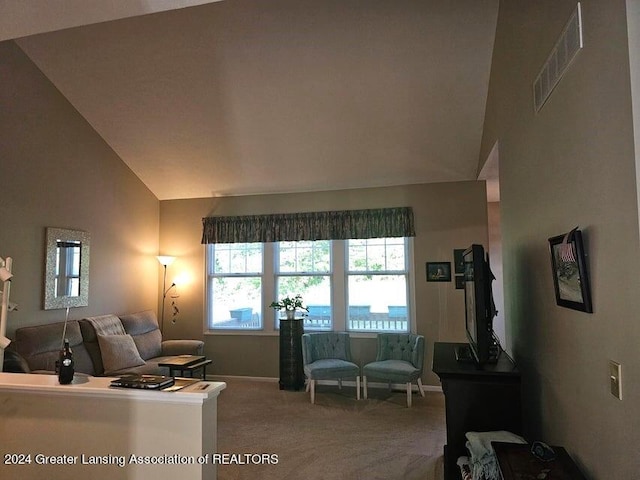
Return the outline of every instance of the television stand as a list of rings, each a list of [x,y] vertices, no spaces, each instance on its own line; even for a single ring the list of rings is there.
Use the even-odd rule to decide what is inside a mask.
[[[456,359],[456,349],[469,345],[462,343],[447,343],[435,342],[432,369],[440,378],[445,399],[446,431],[446,443],[444,450],[444,470],[445,480],[460,479],[459,469],[456,464],[457,457],[469,454],[465,446],[466,439],[465,434],[470,431],[492,431],[503,430],[522,435],[521,397],[520,386],[520,373],[508,355],[500,355],[496,363],[480,365],[474,362],[461,362]]]

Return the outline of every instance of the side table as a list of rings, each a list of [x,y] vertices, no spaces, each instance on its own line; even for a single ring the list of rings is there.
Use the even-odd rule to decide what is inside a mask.
[[[185,377],[185,372],[189,372],[189,377],[193,378],[195,371],[202,370],[201,379],[206,380],[206,367],[212,363],[212,360],[208,359],[204,356],[194,355],[180,355],[178,356],[172,357],[158,364],[161,367],[165,367],[169,368],[169,376],[178,376]],[[179,372],[179,375],[174,375],[174,373]]]
[[[279,346],[280,358],[279,371],[280,375],[279,386],[280,390],[287,389],[299,390],[304,387],[304,377],[302,353],[302,336],[304,332],[302,318],[294,319],[280,319],[280,331]]]
[[[556,480],[586,480],[566,451],[563,447],[551,446],[557,457],[553,460],[544,462],[535,457],[530,450],[531,446],[526,444],[518,444],[498,442],[492,442],[492,446],[495,452],[503,478],[505,480],[533,479]]]

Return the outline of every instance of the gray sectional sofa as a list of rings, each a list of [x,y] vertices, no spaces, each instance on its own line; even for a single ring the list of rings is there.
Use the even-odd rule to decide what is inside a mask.
[[[202,355],[204,344],[201,340],[163,340],[155,313],[150,310],[124,315],[106,315],[91,317],[67,322],[66,336],[73,352],[76,372],[97,376],[116,376],[126,373],[169,374],[168,368],[158,366],[168,357],[185,354]],[[15,331],[15,339],[9,348],[25,360],[18,363],[28,366],[28,371],[55,371],[55,363],[58,359],[61,346],[64,322],[20,328]]]

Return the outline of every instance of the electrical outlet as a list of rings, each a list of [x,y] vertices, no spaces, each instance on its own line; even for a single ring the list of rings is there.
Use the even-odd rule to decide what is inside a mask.
[[[621,365],[615,361],[609,360],[610,380],[610,388],[612,395],[621,400],[622,398],[622,386],[621,369]]]

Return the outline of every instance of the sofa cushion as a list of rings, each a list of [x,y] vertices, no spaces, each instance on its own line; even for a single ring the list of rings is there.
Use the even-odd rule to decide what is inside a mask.
[[[116,315],[108,314],[99,316],[87,317],[79,321],[80,328],[86,349],[93,363],[95,375],[100,375],[104,374],[104,368],[100,348],[97,337],[98,333],[107,334],[124,334],[126,333],[120,319]]]
[[[55,364],[59,357],[59,353],[62,346],[62,337],[64,329],[64,322],[59,322],[43,325],[17,328],[15,332],[15,349],[27,362],[31,371],[40,370],[55,371]],[[73,353],[75,371],[92,375],[96,374],[92,360],[84,344],[78,321],[73,320],[67,322],[65,336],[68,340]]]
[[[108,375],[116,371],[133,367],[144,365],[145,361],[141,358],[134,341],[131,335],[126,334],[124,335],[97,335],[98,341],[102,355],[102,361],[105,373]]]
[[[155,313],[151,310],[148,310],[140,312],[119,316],[126,332],[133,337],[141,357],[145,360],[148,360],[162,355],[162,335],[159,329],[158,322]]]

